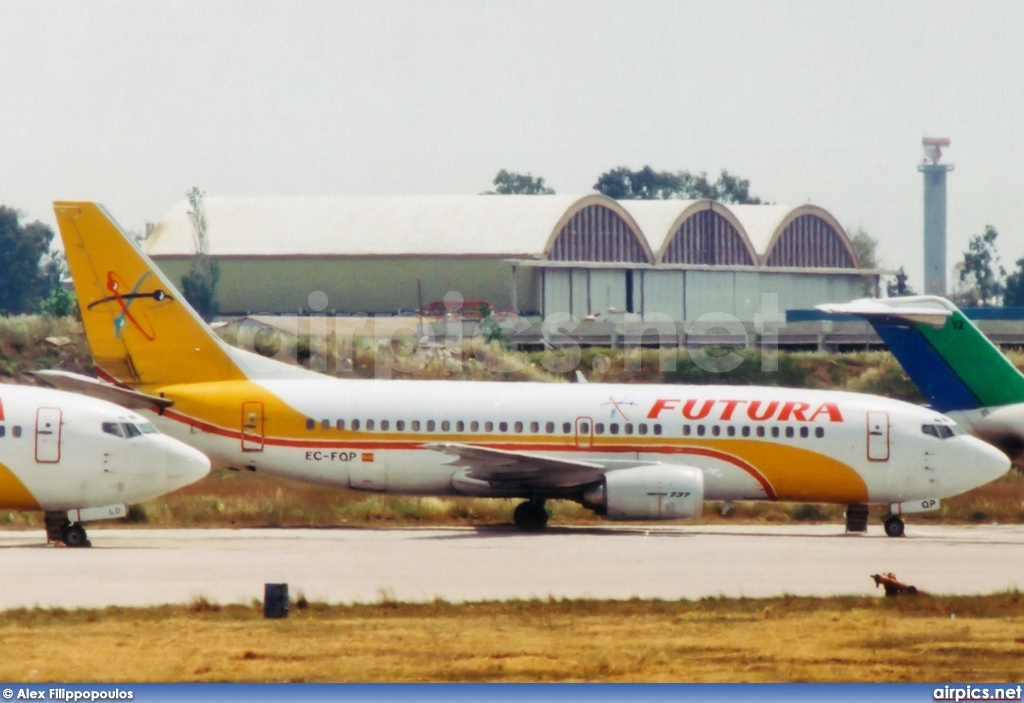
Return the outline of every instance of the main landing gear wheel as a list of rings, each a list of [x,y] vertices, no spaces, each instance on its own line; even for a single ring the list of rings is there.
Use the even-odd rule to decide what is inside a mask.
[[[904,535],[904,522],[898,516],[890,516],[884,520],[884,527],[886,535],[890,537],[899,537]]]
[[[548,515],[543,503],[537,503],[530,500],[519,505],[515,510],[513,515],[515,524],[521,529],[528,532],[538,532],[543,530],[547,523]]]
[[[66,546],[70,548],[91,547],[91,543],[88,539],[85,530],[80,523],[76,523],[63,528],[62,540]]]

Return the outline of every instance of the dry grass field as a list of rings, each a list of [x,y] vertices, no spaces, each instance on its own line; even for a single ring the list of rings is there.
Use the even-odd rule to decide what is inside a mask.
[[[347,606],[306,605],[283,620],[264,620],[258,604],[221,607],[199,599],[190,605],[131,610],[14,610],[0,613],[0,638],[6,654],[0,662],[0,679],[23,681],[411,681],[873,682],[975,681],[1018,682],[1024,679],[1024,594],[1011,593],[984,597],[708,599],[697,601],[522,601],[452,605],[444,602],[405,604],[382,599],[379,603]]]

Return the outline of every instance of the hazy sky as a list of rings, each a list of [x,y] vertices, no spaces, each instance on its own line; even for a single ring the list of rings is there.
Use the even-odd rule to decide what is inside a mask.
[[[1024,49],[1024,2],[784,2],[778,1],[490,2],[390,1],[356,2],[24,2],[0,1],[0,202],[53,226],[52,199],[100,200],[127,229],[158,219],[196,185],[212,196],[419,194],[476,193],[487,189],[501,167],[541,175],[560,193],[587,193],[601,173],[619,165],[717,173],[722,167],[751,180],[753,194],[778,203],[814,202],[832,211],[848,228],[862,227],[879,240],[884,265],[905,266],[920,289],[922,248],[921,136],[951,137],[946,161],[956,164],[949,181],[949,262],[958,261],[970,235],[993,223],[1000,231],[999,248],[1008,269],[1024,252]]]

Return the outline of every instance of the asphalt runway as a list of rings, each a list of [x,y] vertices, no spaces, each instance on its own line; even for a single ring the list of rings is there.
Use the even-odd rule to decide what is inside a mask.
[[[905,582],[934,593],[981,594],[1024,587],[1024,526],[907,526],[907,538],[887,539],[875,525],[867,535],[844,535],[841,524],[797,526],[554,527],[541,534],[522,534],[514,528],[175,530],[90,529],[91,550],[46,546],[43,532],[0,532],[0,608],[37,605],[52,607],[131,606],[190,601],[199,595],[224,604],[262,598],[264,582],[288,582],[293,599],[302,591],[310,600],[333,602],[372,602],[388,599],[465,601],[519,598],[697,598],[705,596],[743,596],[879,594],[869,574],[891,571]]]

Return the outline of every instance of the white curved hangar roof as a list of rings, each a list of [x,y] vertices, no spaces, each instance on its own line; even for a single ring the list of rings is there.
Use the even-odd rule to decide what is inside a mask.
[[[278,256],[467,255],[532,256],[544,250],[553,227],[581,196],[467,196],[293,197],[204,197],[210,256]],[[156,226],[145,247],[151,256],[191,255],[195,252],[188,200],[181,201]]]
[[[209,255],[221,257],[445,256],[477,256],[566,261],[600,261],[642,264],[717,264],[761,266],[857,267],[847,234],[831,214],[815,205],[730,205],[708,200],[618,201],[596,194],[584,195],[484,195],[346,197],[205,197]],[[145,245],[148,254],[157,258],[190,256],[195,252],[188,200],[183,200],[159,221]]]

